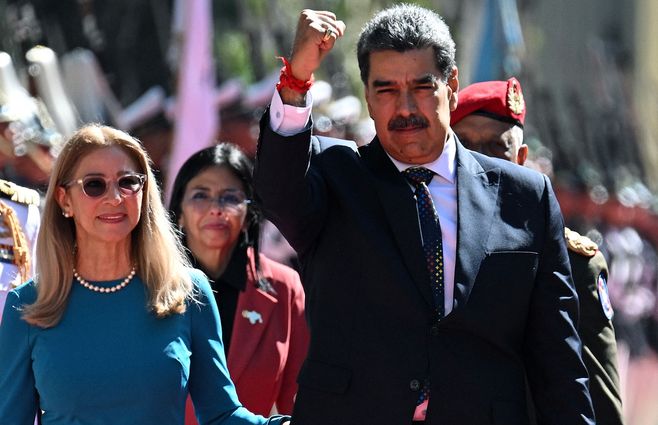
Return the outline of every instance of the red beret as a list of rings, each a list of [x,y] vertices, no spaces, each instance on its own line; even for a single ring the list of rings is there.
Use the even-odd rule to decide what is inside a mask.
[[[525,103],[522,92],[520,83],[516,78],[512,77],[506,81],[491,81],[475,83],[466,87],[458,92],[458,103],[457,107],[451,114],[451,125],[455,125],[465,117],[474,113],[487,116],[491,118],[516,124],[523,127],[526,112]]]

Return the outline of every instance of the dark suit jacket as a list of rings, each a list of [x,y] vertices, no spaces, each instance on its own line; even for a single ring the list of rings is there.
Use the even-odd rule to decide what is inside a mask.
[[[422,249],[415,202],[410,187],[387,156],[377,139],[357,152],[340,145],[313,156],[310,147],[310,130],[292,137],[282,137],[270,130],[267,111],[261,127],[255,174],[256,190],[267,217],[273,220],[300,255],[311,336],[309,352],[298,380],[300,385],[293,414],[293,425],[356,424],[401,425],[410,423],[423,379],[430,377],[431,393],[427,423],[445,425],[528,424],[524,382],[527,374],[542,424],[564,425],[593,423],[591,402],[587,391],[587,374],[580,356],[580,341],[576,332],[577,300],[570,277],[561,214],[547,178],[533,171],[468,151],[457,143],[458,243],[453,312],[438,323],[432,323],[432,298]]]

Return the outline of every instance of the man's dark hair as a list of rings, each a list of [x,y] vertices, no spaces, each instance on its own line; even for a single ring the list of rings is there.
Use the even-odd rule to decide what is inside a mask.
[[[415,5],[405,4],[399,4],[379,12],[365,25],[361,32],[357,46],[357,56],[362,82],[367,85],[370,66],[369,59],[370,53],[376,51],[391,50],[402,52],[430,47],[434,49],[437,69],[441,72],[441,78],[445,81],[450,75],[455,64],[455,44],[450,34],[448,27],[440,16],[432,11]]]

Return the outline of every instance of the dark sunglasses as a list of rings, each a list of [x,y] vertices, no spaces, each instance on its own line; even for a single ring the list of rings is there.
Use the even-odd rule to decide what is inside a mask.
[[[130,173],[121,176],[115,180],[106,178],[99,176],[87,176],[70,182],[63,186],[68,188],[74,184],[80,184],[85,195],[92,198],[97,198],[103,196],[107,193],[110,183],[114,182],[120,193],[123,197],[133,196],[142,190],[146,180],[146,175],[138,173]]]

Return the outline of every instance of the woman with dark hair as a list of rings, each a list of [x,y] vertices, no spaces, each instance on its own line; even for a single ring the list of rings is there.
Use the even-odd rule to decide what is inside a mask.
[[[180,228],[184,244],[188,248],[191,262],[209,276],[219,308],[223,331],[223,340],[231,377],[235,383],[240,401],[251,411],[267,415],[272,412],[291,413],[297,388],[296,378],[307,350],[308,332],[304,317],[304,294],[297,272],[265,257],[258,252],[259,212],[253,200],[252,175],[252,163],[236,145],[223,143],[195,153],[183,164],[174,182],[170,206],[173,219]],[[193,423],[188,413],[188,424]]]

